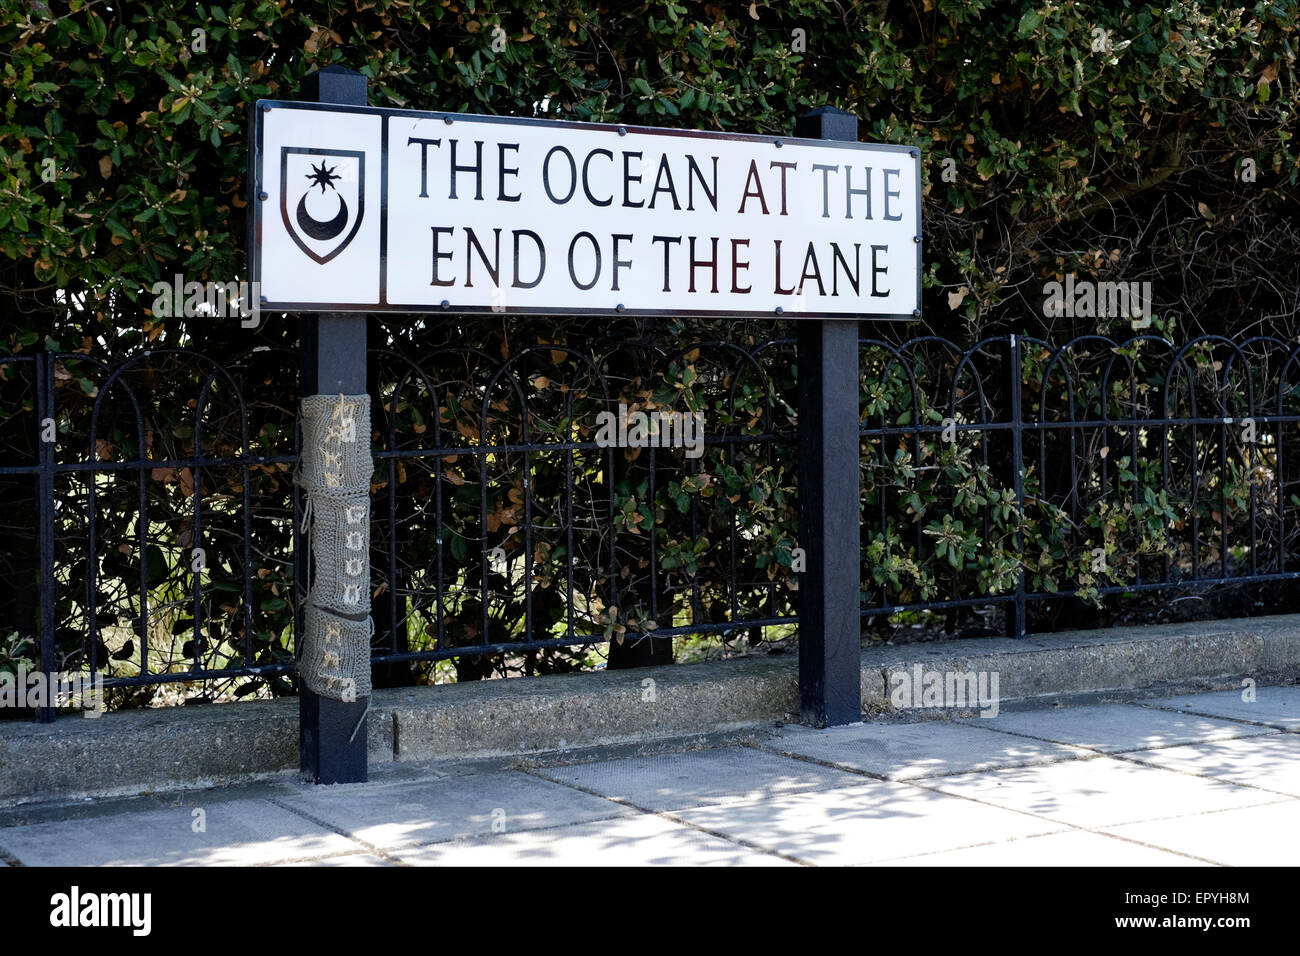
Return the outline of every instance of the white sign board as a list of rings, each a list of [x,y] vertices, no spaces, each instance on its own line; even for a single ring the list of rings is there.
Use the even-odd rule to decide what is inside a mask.
[[[267,308],[294,311],[495,312],[915,318],[920,304],[920,154],[910,147],[260,100],[256,108],[250,182],[254,215],[251,269]]]

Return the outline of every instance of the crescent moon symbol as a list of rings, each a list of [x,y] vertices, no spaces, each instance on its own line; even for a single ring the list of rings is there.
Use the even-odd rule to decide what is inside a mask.
[[[312,218],[308,212],[305,205],[306,193],[299,200],[296,210],[296,218],[299,226],[308,237],[318,240],[326,240],[334,238],[342,232],[348,222],[349,212],[343,196],[339,195],[339,211],[334,218],[328,221],[322,221]]]

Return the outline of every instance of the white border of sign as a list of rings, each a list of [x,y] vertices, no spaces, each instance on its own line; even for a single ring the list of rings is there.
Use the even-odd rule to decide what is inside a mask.
[[[367,117],[380,117],[382,160],[366,172],[366,179],[379,178],[380,202],[362,232],[377,228],[379,247],[378,293],[373,303],[277,301],[262,300],[260,309],[266,311],[428,314],[443,311],[458,313],[524,313],[558,315],[654,315],[820,319],[865,319],[877,321],[916,321],[920,316],[922,273],[921,200],[922,182],[919,150],[908,146],[623,125],[441,112],[417,111],[278,100],[258,100],[250,119],[248,248],[250,281],[262,283],[263,217],[280,214],[279,197],[269,196],[264,200],[262,168],[264,159],[264,119],[267,111],[277,109],[307,110],[333,114],[355,114],[354,122],[365,123]],[[449,303],[417,307],[387,302],[388,240],[388,137],[390,116],[451,124],[474,123],[538,126],[560,130],[571,129],[603,132],[614,138],[626,134],[759,143],[774,146],[785,144],[896,153],[910,156],[915,162],[915,221],[917,225],[914,311],[904,314],[799,311],[792,309],[640,309],[635,301],[602,307],[523,307],[511,305],[508,309]]]

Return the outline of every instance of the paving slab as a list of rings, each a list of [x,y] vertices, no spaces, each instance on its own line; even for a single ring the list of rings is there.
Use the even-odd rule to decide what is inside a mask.
[[[1016,734],[1048,741],[1053,741],[1108,753],[1114,753],[1255,735],[1276,734],[1276,729],[1204,717],[1191,713],[1182,713],[1124,704],[1103,704],[1051,710],[1043,709],[1001,714],[997,717],[979,721],[979,728]]]
[[[979,866],[1032,866],[1036,867],[1091,866],[1209,866],[1204,861],[1085,830],[1072,830],[1064,832],[998,842],[889,861],[882,865],[923,867],[928,866],[956,867]]]
[[[1242,700],[1242,691],[1237,690],[1154,699],[1146,702],[1146,706],[1187,712],[1256,723],[1282,730],[1300,731],[1300,686],[1260,686],[1255,689],[1255,700],[1249,701]]]
[[[1275,801],[1276,795],[1224,782],[1195,777],[1104,755],[1085,761],[1074,761],[1046,766],[935,778],[924,781],[924,786],[997,806],[1034,814],[1069,825],[1091,829],[1141,821],[1196,814]]]
[[[780,857],[724,840],[658,816],[641,814],[634,816],[544,830],[502,834],[396,851],[396,858],[409,865],[494,866],[717,866],[789,866],[796,865]]]
[[[76,819],[0,829],[0,848],[27,866],[68,866],[255,865],[333,855],[359,850],[358,844],[265,800],[240,800],[213,804],[205,809],[202,832],[193,830],[199,819],[188,809],[129,812],[90,820]]]
[[[394,864],[375,855],[367,853],[351,853],[332,857],[304,860],[300,860],[275,864],[276,867],[291,868],[317,867],[317,866],[338,868],[351,867],[390,867]]]
[[[867,723],[824,729],[789,726],[782,729],[781,737],[764,742],[763,748],[785,754],[796,754],[891,780],[907,780],[979,770],[1035,765],[1095,756],[1082,749],[994,733],[980,727],[936,721],[910,723]]]
[[[1183,818],[1150,821],[1108,828],[1108,832],[1155,847],[1168,849],[1203,858],[1222,865],[1241,866],[1293,866],[1300,857],[1300,801],[1286,800],[1268,805],[1237,809],[1197,816],[1193,821]]]
[[[732,748],[626,759],[571,766],[545,768],[534,772],[549,779],[587,789],[655,812],[772,797],[798,792],[861,784],[861,776],[749,748]]]
[[[1279,734],[1269,736],[1209,743],[1129,754],[1127,758],[1150,765],[1263,789],[1300,798],[1300,734]]]
[[[1035,817],[964,800],[906,784],[872,780],[857,787],[798,794],[773,799],[679,811],[672,816],[729,839],[741,840],[807,863],[837,865],[882,862],[940,850],[1056,831],[1064,827]]]
[[[636,813],[611,801],[517,771],[502,771],[411,783],[340,785],[310,789],[291,797],[278,797],[277,802],[374,847],[394,848],[448,841],[469,836],[489,835],[504,828],[508,832],[586,822]]]

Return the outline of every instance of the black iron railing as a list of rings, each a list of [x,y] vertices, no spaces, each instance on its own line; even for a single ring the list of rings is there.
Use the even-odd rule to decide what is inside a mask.
[[[474,654],[531,653],[621,639],[740,632],[793,623],[792,594],[760,572],[761,557],[744,543],[757,522],[754,513],[708,493],[707,483],[740,466],[772,468],[780,442],[792,447],[793,435],[772,430],[773,408],[782,391],[770,365],[789,366],[778,357],[781,341],[747,350],[724,342],[701,342],[672,356],[644,343],[623,343],[586,353],[550,344],[524,349],[503,362],[472,350],[443,350],[417,362],[393,352],[379,353],[382,444],[377,449],[376,538],[382,542],[375,564],[386,641],[376,649],[375,662],[435,660]],[[674,375],[690,380],[658,398],[657,406],[687,412],[684,393],[701,406],[705,427],[698,457],[679,447],[617,448],[602,444],[598,417],[637,400],[653,402],[655,388]],[[681,550],[709,547],[708,560],[681,561]],[[671,515],[657,515],[666,488],[674,489]]]
[[[650,342],[614,342],[586,349],[540,344],[500,358],[466,347],[410,355],[399,348],[372,352],[374,662],[378,668],[454,667],[462,677],[482,676],[488,665],[535,673],[586,667],[589,645],[703,634],[755,642],[794,630],[801,556],[794,496],[798,440],[794,339],[747,345],[713,341],[670,352]],[[1178,346],[1147,335],[1121,343],[1093,335],[1053,348],[1037,340],[1002,335],[965,348],[933,336],[898,344],[861,339],[862,615],[866,618],[939,612],[1021,635],[1042,603],[1298,579],[1298,345],[1263,336],[1236,343],[1209,335]],[[0,609],[0,637],[11,662],[26,639],[43,672],[98,672],[121,706],[142,705],[169,694],[290,692],[299,599],[299,504],[295,490],[297,355],[291,350],[258,350],[222,363],[190,351],[159,349],[113,366],[81,353],[49,352],[0,358],[0,495],[5,501],[0,576],[11,597]],[[599,427],[621,405],[704,415],[701,452],[669,446],[610,447]]]
[[[870,589],[863,611],[866,616],[945,608],[1004,605],[1008,633],[1024,634],[1029,603],[1070,597],[1086,599],[1156,590],[1295,580],[1297,460],[1294,431],[1300,419],[1299,345],[1266,336],[1238,342],[1208,335],[1179,346],[1149,335],[1122,342],[1088,335],[1056,348],[1038,340],[1003,335],[962,351],[946,340],[924,337],[897,348],[864,342],[864,367],[876,369],[876,385],[901,376],[900,394],[879,414],[866,416],[861,434],[873,467],[890,475],[874,494],[869,467],[863,491],[876,510],[863,527],[864,551],[884,539],[885,553],[921,570],[901,586]],[[954,501],[930,503],[915,520],[904,520],[908,498],[925,485],[924,468],[942,473],[927,490],[952,494]],[[962,556],[950,569],[934,559],[941,541]],[[976,506],[963,508],[955,497],[962,488]],[[922,600],[907,599],[925,586],[934,591]],[[907,464],[896,463],[898,449],[906,449]],[[928,369],[927,381],[918,380],[916,368]],[[869,561],[863,581],[873,577]]]

